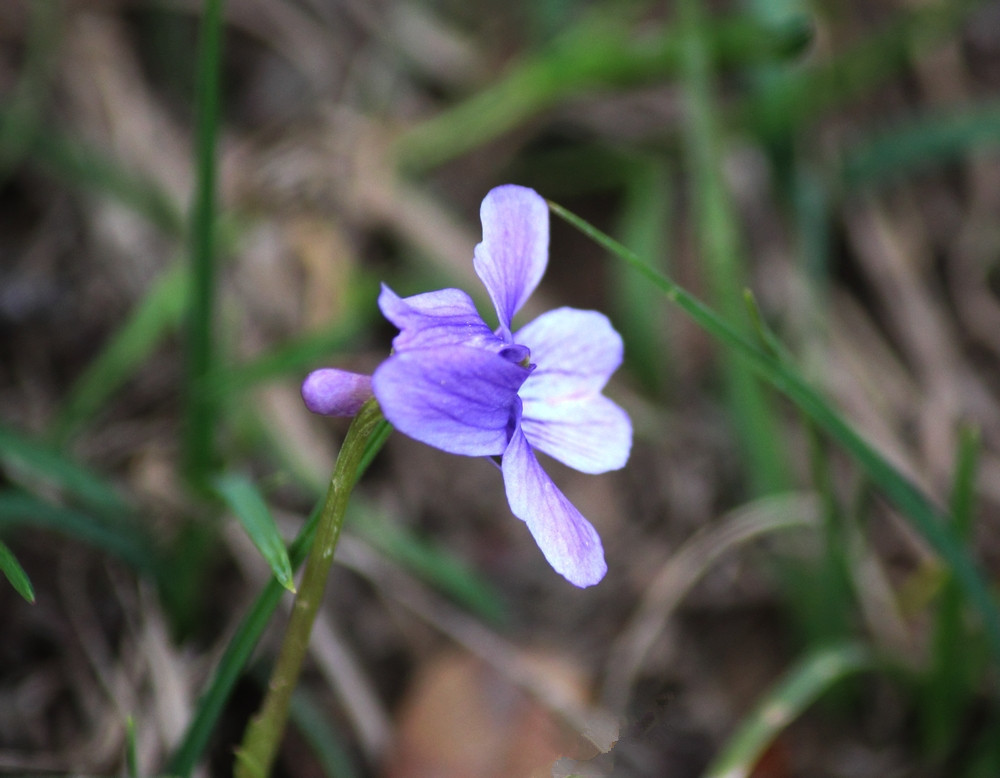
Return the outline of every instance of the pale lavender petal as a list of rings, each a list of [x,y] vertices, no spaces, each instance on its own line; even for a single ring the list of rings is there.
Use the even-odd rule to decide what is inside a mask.
[[[447,289],[401,298],[387,286],[383,284],[378,303],[382,312],[389,321],[399,328],[400,332],[393,341],[395,351],[449,345],[463,345],[498,350],[505,345],[482,320],[471,298],[463,291],[456,289]]]
[[[354,416],[368,399],[372,397],[372,382],[370,376],[358,374],[333,368],[325,368],[314,371],[307,376],[302,385],[301,392],[305,404],[310,411],[319,414],[333,416]]]
[[[450,453],[474,456],[500,455],[504,450],[508,439],[508,428],[517,398],[517,391],[531,370],[492,352],[463,346],[445,346],[397,352],[375,371],[372,379],[374,392],[386,419],[406,435]]]
[[[599,393],[582,399],[550,400],[543,401],[528,399],[523,400],[522,430],[530,445],[555,458],[568,466],[585,473],[596,474],[622,468],[629,458],[632,442],[632,426],[629,417],[617,404]]]
[[[502,330],[508,330],[514,316],[535,289],[543,276],[548,260],[549,232],[549,216],[546,201],[532,189],[514,185],[506,185],[492,189],[482,201],[480,212],[483,229],[483,241],[475,247],[474,265],[477,273],[486,287],[495,306]]]
[[[526,346],[531,350],[531,361],[538,366],[520,393],[522,399],[555,400],[584,396],[600,391],[614,371],[620,366],[623,356],[623,345],[621,337],[614,329],[606,316],[598,312],[564,307],[547,312],[520,329],[514,336],[515,342]]]
[[[542,469],[520,429],[515,430],[501,462],[507,498],[513,513],[524,521],[549,564],[572,584],[582,588],[596,584],[603,578],[607,570],[601,540],[595,529],[570,502]]]

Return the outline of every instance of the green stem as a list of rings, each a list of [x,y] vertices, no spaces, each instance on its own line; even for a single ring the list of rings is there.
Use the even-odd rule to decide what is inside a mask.
[[[213,420],[215,416],[213,404],[204,388],[213,360],[213,341],[212,337],[215,284],[214,247],[216,205],[215,198],[216,165],[215,156],[220,110],[220,76],[222,49],[222,0],[205,0],[199,56],[198,113],[197,144],[196,152],[197,182],[191,218],[191,252],[192,274],[187,337],[187,411],[185,437],[185,463],[188,476],[195,487],[204,488],[213,457]]]
[[[236,778],[263,778],[269,774],[288,718],[290,702],[308,647],[312,627],[321,603],[345,516],[347,504],[370,438],[379,428],[383,418],[377,402],[373,399],[367,402],[355,418],[343,443],[328,490],[314,540],[297,594],[283,643],[261,709],[246,729],[242,746],[238,752],[234,774]]]

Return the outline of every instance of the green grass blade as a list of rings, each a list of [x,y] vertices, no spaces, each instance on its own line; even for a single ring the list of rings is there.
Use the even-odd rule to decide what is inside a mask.
[[[866,648],[853,644],[843,644],[814,651],[801,659],[767,695],[745,719],[719,755],[707,769],[703,778],[748,778],[762,755],[779,734],[811,704],[842,679],[875,667],[873,659]]]
[[[979,148],[994,148],[1000,145],[1000,103],[994,101],[968,106],[961,110],[923,117],[886,131],[843,154],[841,178],[844,188],[849,191],[862,186],[877,184],[917,172],[932,166],[959,159]]]
[[[138,767],[138,756],[135,719],[130,714],[126,719],[126,740],[125,747],[126,769],[126,775],[130,778],[139,778]]]
[[[195,714],[184,736],[170,760],[167,772],[171,775],[188,778],[200,759],[232,690],[247,664],[262,634],[267,627],[284,591],[276,579],[272,579],[262,590],[230,640],[209,684],[198,703]],[[292,569],[298,569],[305,560],[314,537],[322,505],[321,500],[287,551]],[[391,427],[387,423],[372,434],[359,464],[357,480],[360,479],[388,437]]]
[[[337,726],[325,711],[305,689],[300,686],[294,692],[291,700],[290,715],[293,724],[312,749],[318,760],[327,778],[359,778],[360,774],[355,766],[347,749],[338,734]]]
[[[681,49],[681,66],[686,92],[685,152],[689,162],[698,249],[707,273],[713,299],[718,310],[741,332],[750,333],[749,323],[745,315],[743,294],[745,270],[737,217],[727,190],[722,168],[724,152],[721,124],[715,105],[709,30],[711,25],[700,0],[682,0],[678,6],[678,23],[683,42]],[[748,366],[740,360],[724,359],[723,366],[726,380],[729,415],[746,460],[754,494],[775,493],[788,486],[787,467],[778,445],[781,435],[768,397]]]
[[[634,34],[631,14],[618,8],[609,13],[605,7],[581,20],[542,51],[513,64],[496,84],[488,87],[400,135],[393,149],[400,166],[412,172],[426,171],[486,143],[562,101],[602,88],[657,82],[678,72],[681,38],[667,26],[639,38]],[[741,18],[726,20],[711,29],[711,55],[720,64],[771,60],[797,52],[809,40],[809,29],[802,24],[765,28]]]
[[[981,647],[969,633],[965,620],[961,592],[953,575],[945,574],[939,596],[931,646],[930,666],[922,690],[922,708],[925,744],[932,758],[942,759],[965,723],[962,713],[973,693],[976,673],[982,670],[981,657],[977,656]],[[959,542],[967,543],[971,532],[975,501],[975,485],[980,446],[979,434],[964,427],[959,437],[951,504],[953,521],[952,529]]]
[[[208,473],[214,463],[214,433],[215,405],[205,387],[214,363],[214,303],[216,279],[215,237],[216,233],[216,146],[220,116],[220,92],[223,26],[222,0],[205,0],[198,65],[196,167],[197,179],[191,218],[191,294],[189,302],[187,329],[186,413],[184,435],[184,463],[187,476],[196,488],[204,487]]]
[[[550,201],[552,211],[633,267],[700,326],[742,358],[765,380],[783,394],[820,428],[850,454],[872,482],[926,540],[950,568],[969,603],[979,614],[995,662],[1000,666],[1000,613],[985,579],[966,547],[956,539],[943,512],[937,507],[904,475],[895,468],[864,439],[801,375],[793,366],[750,341],[717,313],[669,279],[643,263],[636,255],[588,223]]]
[[[27,475],[29,481],[40,481],[58,488],[66,498],[81,505],[97,514],[121,519],[128,514],[129,509],[117,493],[102,477],[79,464],[47,444],[0,425],[0,462]]]
[[[0,491],[0,528],[29,527],[55,531],[86,543],[117,557],[141,572],[156,576],[160,569],[159,562],[148,539],[136,528],[130,528],[122,522],[108,523],[89,513],[44,502],[33,496],[17,490]]]
[[[655,395],[660,393],[668,383],[671,360],[667,335],[667,323],[657,292],[625,266],[614,267],[615,307],[614,321],[626,344],[625,357],[632,373],[640,379],[647,390]],[[668,235],[669,216],[673,202],[668,166],[660,158],[641,159],[632,164],[626,179],[625,199],[618,229],[624,243],[631,246],[651,266],[666,272],[670,242]]]
[[[65,442],[98,413],[100,409],[148,357],[165,335],[179,325],[188,302],[188,269],[178,262],[165,272],[115,335],[74,384],[52,424],[50,435],[56,441]]]
[[[29,603],[35,603],[35,593],[29,578],[9,547],[0,540],[0,570],[15,590],[19,594]]]
[[[507,616],[506,604],[501,595],[472,569],[436,544],[426,541],[390,520],[379,517],[373,509],[355,498],[355,507],[362,510],[354,512],[350,525],[353,532],[386,557],[425,583],[480,617],[494,624],[502,624]]]
[[[59,180],[87,189],[114,200],[142,215],[167,235],[182,236],[185,232],[184,219],[174,199],[154,182],[124,169],[114,160],[86,145],[32,122],[8,108],[0,107],[0,123],[4,128],[4,133],[17,138],[23,145],[25,157]]]
[[[243,526],[251,540],[269,565],[277,580],[285,589],[294,592],[295,588],[289,557],[282,538],[268,506],[264,498],[251,480],[242,474],[230,473],[213,479],[213,486]]]

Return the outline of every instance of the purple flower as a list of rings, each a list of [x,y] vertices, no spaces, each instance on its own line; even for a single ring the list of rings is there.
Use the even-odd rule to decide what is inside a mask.
[[[584,473],[601,473],[624,467],[631,449],[632,427],[627,414],[601,391],[622,360],[623,342],[606,317],[598,312],[563,307],[544,314],[512,334],[511,320],[538,285],[548,262],[549,222],[547,203],[531,189],[507,184],[492,190],[482,202],[483,241],[475,248],[474,267],[494,303],[500,326],[494,330],[483,321],[470,297],[458,289],[447,289],[401,298],[384,284],[379,299],[380,310],[400,331],[393,341],[393,354],[374,371],[369,388],[363,376],[331,370],[316,370],[303,384],[303,395],[310,410],[333,415],[351,415],[372,390],[387,420],[406,435],[450,453],[499,458],[511,512],[524,521],[550,565],[577,587],[599,583],[607,570],[599,534],[548,477],[535,456],[536,449]]]

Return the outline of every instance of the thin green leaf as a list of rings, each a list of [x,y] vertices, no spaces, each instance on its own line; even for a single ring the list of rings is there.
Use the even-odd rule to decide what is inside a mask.
[[[27,476],[26,488],[40,481],[61,490],[66,498],[78,503],[98,515],[121,518],[128,514],[128,508],[116,492],[102,477],[77,463],[48,444],[18,432],[8,427],[0,425],[0,461],[8,467]]]
[[[851,190],[861,186],[876,184],[947,162],[959,159],[980,148],[996,148],[1000,143],[1000,104],[995,101],[970,106],[944,114],[922,117],[888,130],[844,153],[841,177],[845,188]]]
[[[765,697],[745,719],[718,756],[705,772],[704,778],[746,778],[750,776],[759,759],[776,737],[810,705],[839,681],[851,675],[870,669],[874,666],[873,658],[864,647],[854,644],[843,644],[814,651],[801,659]]]
[[[290,709],[290,717],[294,725],[315,754],[327,778],[359,778],[360,774],[332,719],[307,690],[300,686],[293,694]]]
[[[379,515],[356,496],[354,502],[355,508],[350,525],[352,531],[384,555],[419,579],[479,616],[495,624],[502,623],[507,615],[506,605],[501,595],[472,569],[446,550],[417,536],[407,529]]]
[[[200,32],[198,70],[196,165],[197,177],[191,219],[190,241],[191,291],[187,313],[184,460],[186,474],[196,487],[203,487],[207,476],[214,463],[215,401],[204,388],[213,366],[215,349],[214,320],[216,274],[216,147],[220,118],[223,23],[223,0],[206,0]]]
[[[29,578],[9,547],[0,540],[0,570],[15,590],[29,603],[35,603],[35,594]]]
[[[557,103],[601,88],[659,82],[666,76],[677,74],[683,40],[672,27],[665,26],[641,36],[634,35],[631,13],[617,6],[613,12],[601,8],[564,32],[541,53],[530,55],[510,66],[499,81],[400,135],[393,150],[402,167],[415,172],[428,170],[492,140]],[[740,17],[726,20],[710,29],[710,49],[713,60],[721,64],[767,61],[797,53],[810,38],[809,27],[801,23],[766,28]]]
[[[682,0],[678,4],[678,28],[683,40],[680,62],[687,99],[684,130],[684,148],[689,167],[698,252],[707,273],[712,299],[720,313],[741,333],[748,334],[751,328],[744,312],[743,291],[746,271],[737,218],[723,175],[724,144],[720,116],[716,106],[710,31],[712,27],[701,0]],[[788,468],[777,442],[781,437],[771,401],[750,368],[740,360],[724,359],[722,367],[726,382],[726,398],[730,419],[746,461],[752,487],[756,494],[772,493],[788,487]]]
[[[277,580],[285,589],[294,592],[295,588],[290,560],[283,540],[267,504],[264,498],[251,480],[242,474],[231,473],[213,479],[213,486],[240,522],[250,538],[270,567]]]
[[[51,428],[51,435],[54,440],[65,441],[96,415],[99,410],[149,356],[167,333],[177,328],[187,305],[189,285],[188,269],[178,262],[160,276],[142,301],[133,311],[125,323],[74,384]]]
[[[946,573],[940,591],[931,646],[930,666],[922,690],[922,712],[926,747],[933,758],[943,758],[964,726],[963,710],[974,693],[976,674],[982,671],[981,645],[970,635],[964,612],[960,589],[952,575]],[[951,502],[953,520],[952,529],[959,542],[967,543],[972,528],[975,500],[975,485],[980,446],[979,433],[964,427],[959,437]]]
[[[126,719],[126,742],[125,746],[126,768],[126,773],[129,778],[139,778],[138,771],[138,758],[135,718],[130,714]]]
[[[16,490],[0,491],[0,529],[25,526],[56,531],[94,546],[121,559],[141,572],[155,574],[159,573],[159,563],[150,542],[138,528],[121,521],[103,522],[97,515],[47,503],[29,494]]]
[[[183,778],[190,776],[204,751],[233,687],[242,673],[282,596],[283,588],[276,580],[271,580],[259,595],[231,638],[210,682],[198,703],[195,714],[169,764],[168,773]],[[314,509],[308,520],[287,550],[293,570],[299,568],[304,561],[312,544],[322,507],[322,499]],[[357,480],[361,478],[385,442],[392,427],[387,424],[380,426],[370,437],[358,467]]]
[[[641,273],[671,301],[684,311],[704,330],[732,348],[733,352],[749,363],[757,373],[791,401],[821,429],[843,447],[887,498],[928,542],[950,567],[970,604],[978,611],[995,661],[1000,665],[1000,615],[990,589],[972,556],[949,528],[945,515],[904,475],[894,467],[865,440],[801,375],[793,366],[765,351],[736,330],[722,317],[678,285],[641,261],[636,255],[579,217],[550,202],[550,209]]]

